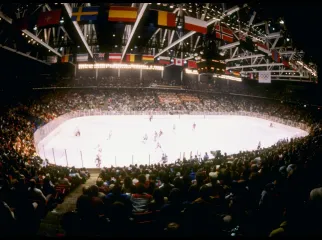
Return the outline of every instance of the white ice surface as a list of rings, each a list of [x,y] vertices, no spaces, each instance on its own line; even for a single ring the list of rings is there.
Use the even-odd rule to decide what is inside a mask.
[[[72,119],[62,124],[38,144],[39,156],[48,158],[50,163],[66,166],[68,161],[68,166],[96,168],[95,160],[98,152],[98,144],[102,149],[102,166],[127,166],[131,164],[152,164],[160,161],[163,152],[168,155],[168,162],[173,162],[184,155],[189,158],[191,151],[194,155],[201,153],[202,157],[207,152],[219,150],[228,154],[236,153],[242,150],[252,150],[256,149],[260,140],[262,147],[269,147],[281,139],[305,136],[309,133],[299,129],[276,123],[273,128],[269,127],[271,122],[263,119],[241,116],[195,116],[154,116],[151,123],[148,116],[130,116],[92,116]],[[164,134],[154,143],[154,132],[162,130]],[[75,137],[76,127],[81,131],[81,137]],[[148,141],[143,144],[143,136],[148,133]],[[156,149],[158,141],[163,149]],[[108,140],[110,130],[112,130],[112,138]],[[192,126],[195,121],[196,129],[192,131]],[[173,124],[177,125],[174,132]]]

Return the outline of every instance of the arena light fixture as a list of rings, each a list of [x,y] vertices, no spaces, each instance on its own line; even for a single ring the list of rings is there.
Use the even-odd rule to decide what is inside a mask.
[[[78,64],[78,69],[82,70],[83,69],[126,69],[149,70],[162,71],[164,70],[164,66],[152,65],[133,64],[115,64],[117,63],[111,64],[101,64],[97,63],[95,64]]]
[[[230,80],[235,81],[241,82],[242,80],[241,78],[227,75],[214,74],[213,77],[217,78]]]
[[[194,70],[188,69],[186,67],[185,72],[186,74],[197,75],[200,73],[196,70]]]

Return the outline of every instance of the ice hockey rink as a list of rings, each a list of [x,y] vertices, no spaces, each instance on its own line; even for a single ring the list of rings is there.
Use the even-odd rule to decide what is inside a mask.
[[[63,123],[41,141],[38,145],[38,153],[41,157],[46,158],[52,163],[59,165],[92,168],[96,168],[96,155],[101,154],[101,167],[120,166],[128,166],[132,164],[152,164],[160,162],[163,153],[167,154],[169,163],[185,156],[188,160],[191,154],[204,156],[206,151],[211,158],[210,151],[221,150],[222,153],[232,154],[244,150],[256,150],[260,140],[262,147],[269,147],[281,139],[306,136],[308,132],[292,127],[276,123],[270,128],[270,121],[258,118],[242,116],[197,116],[190,115],[180,116],[153,116],[153,120],[149,122],[149,116],[117,115],[119,116],[91,116],[72,119]],[[155,131],[159,134],[161,129],[163,134],[155,140]],[[77,127],[80,132],[80,136],[76,138],[75,134]],[[148,135],[148,140],[143,142],[144,134]],[[156,147],[158,142],[162,148]],[[197,124],[194,131],[193,123]]]

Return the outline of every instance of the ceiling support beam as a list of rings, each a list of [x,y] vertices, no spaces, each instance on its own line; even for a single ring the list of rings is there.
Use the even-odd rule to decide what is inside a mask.
[[[274,49],[277,43],[280,38],[279,36],[278,39],[277,37],[271,47],[271,49]]]
[[[6,46],[0,44],[0,47],[4,49],[20,55],[28,58],[39,62],[47,65],[52,65],[48,63],[37,58],[31,56],[27,54],[16,50]]]
[[[61,28],[68,38],[70,41],[71,39],[68,33],[62,25]],[[50,11],[52,10],[50,6],[46,3],[45,6],[49,12]]]
[[[121,59],[122,61],[124,57],[131,41],[137,28],[140,21],[141,20],[144,13],[148,5],[148,3],[144,3],[142,7],[139,11],[137,18],[133,27],[131,31],[131,33],[123,50],[122,56]]]
[[[73,21],[72,22],[81,39],[90,56],[93,58],[93,54],[83,34],[78,23],[79,22]],[[70,18],[71,18],[72,14],[72,9],[69,3],[63,3],[64,6]]]
[[[247,59],[260,57],[264,57],[266,55],[260,54],[256,54],[258,55],[251,55],[242,57],[238,57],[234,58],[226,59],[225,62],[229,62],[234,61],[243,60]]]
[[[226,70],[235,69],[251,68],[259,67],[263,67],[278,66],[283,66],[283,63],[272,63],[268,64],[264,64],[248,65],[235,66],[231,67],[226,67]]]
[[[44,42],[35,35],[29,31],[27,30],[22,30],[22,32],[29,36],[29,37],[33,39],[40,44],[57,55],[57,56],[61,57],[61,54],[59,53],[54,49],[46,43]],[[10,24],[12,24],[12,19],[4,14],[4,13],[0,11],[0,17],[2,18]]]
[[[169,50],[175,46],[180,43],[184,40],[190,37],[196,33],[195,31],[190,31],[190,32],[186,34],[171,44],[169,45],[154,56],[154,58],[156,58],[165,52]],[[215,23],[219,21],[221,19],[213,19],[208,21],[207,22],[207,26],[208,26]]]
[[[238,41],[236,42],[220,46],[218,49],[221,50],[231,49],[232,48],[240,45],[240,42]]]

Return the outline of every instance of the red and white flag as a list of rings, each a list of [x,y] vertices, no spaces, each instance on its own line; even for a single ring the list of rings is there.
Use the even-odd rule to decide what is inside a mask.
[[[122,55],[121,53],[109,53],[109,61],[113,62],[117,62],[121,61]]]
[[[224,41],[232,43],[234,40],[233,35],[233,31],[231,29],[221,26],[218,24],[215,27],[216,34],[216,38],[224,40]]]
[[[185,16],[185,20],[184,27],[186,30],[198,32],[204,34],[208,33],[207,32],[207,22],[196,18]]]
[[[195,69],[199,68],[197,66],[197,62],[196,61],[188,60],[188,68]]]
[[[174,59],[174,65],[179,66],[183,66],[183,59],[175,58]]]
[[[271,53],[266,45],[262,43],[257,42],[256,45],[258,50],[262,52],[267,54],[268,55],[272,54]]]
[[[171,63],[170,58],[171,57],[167,57],[161,56],[158,58],[158,63],[163,65],[167,65]]]

